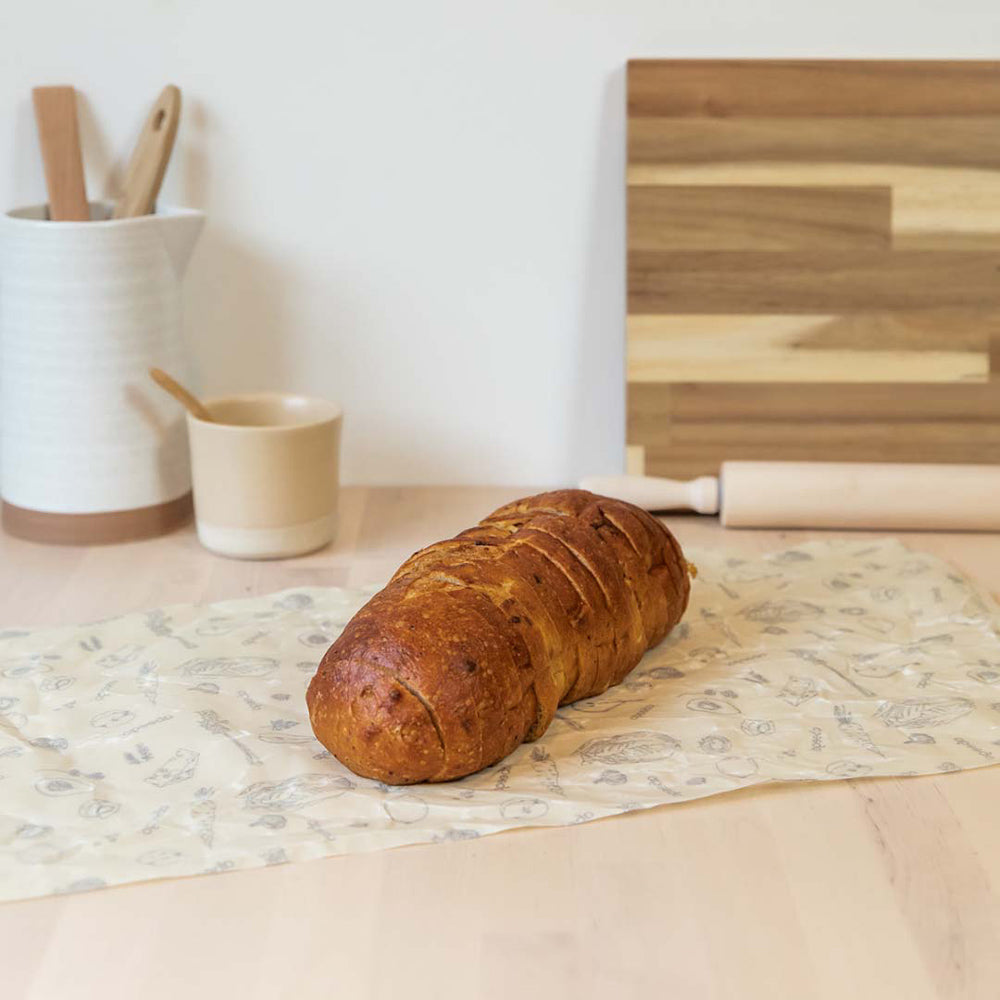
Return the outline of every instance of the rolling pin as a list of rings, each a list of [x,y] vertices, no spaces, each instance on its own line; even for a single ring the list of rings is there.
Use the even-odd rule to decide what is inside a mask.
[[[704,476],[686,482],[646,476],[597,476],[583,479],[581,488],[634,503],[648,510],[688,509],[705,514],[718,514],[725,527],[1000,531],[1000,466],[984,465],[731,461],[722,463],[720,477]]]

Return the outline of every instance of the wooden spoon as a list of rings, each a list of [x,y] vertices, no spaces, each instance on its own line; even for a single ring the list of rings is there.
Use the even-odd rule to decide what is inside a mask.
[[[118,219],[145,215],[154,213],[156,201],[170,157],[177,131],[181,107],[181,95],[177,86],[167,85],[160,94],[143,128],[126,173],[122,196],[115,205],[112,217]]]
[[[179,401],[188,411],[194,417],[205,422],[214,422],[214,419],[202,402],[168,374],[157,368],[149,368],[149,375],[155,383]]]

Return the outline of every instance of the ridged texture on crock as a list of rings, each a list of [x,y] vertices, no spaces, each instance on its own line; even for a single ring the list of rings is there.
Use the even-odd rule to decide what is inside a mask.
[[[472,528],[413,554],[384,588],[357,613],[325,655],[306,695],[316,738],[357,774],[394,784],[451,780],[487,767],[545,731],[559,705],[599,694],[623,680],[647,649],[660,642],[686,611],[689,593],[688,566],[673,535],[647,512],[626,503],[573,489],[529,497],[504,506]]]

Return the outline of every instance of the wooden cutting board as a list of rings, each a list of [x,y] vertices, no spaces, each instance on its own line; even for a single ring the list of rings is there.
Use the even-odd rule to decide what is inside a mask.
[[[627,376],[629,471],[681,477],[715,473],[723,459],[802,459],[937,462],[1000,462],[1000,62],[640,60],[628,65],[628,259]]]

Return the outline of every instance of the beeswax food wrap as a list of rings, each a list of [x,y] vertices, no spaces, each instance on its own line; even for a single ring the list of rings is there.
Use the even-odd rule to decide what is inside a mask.
[[[889,540],[817,541],[756,558],[729,558],[721,552],[691,553],[700,570],[685,621],[618,686],[599,697],[562,708],[545,737],[483,772],[449,784],[395,788],[352,775],[312,737],[303,694],[320,656],[372,590],[304,589],[204,606],[175,606],[77,627],[0,631],[0,899],[77,891],[141,880],[269,865],[420,842],[468,839],[514,827],[571,824],[771,781],[820,780],[943,772],[991,764],[1000,752],[1000,612],[990,599],[943,562]]]

